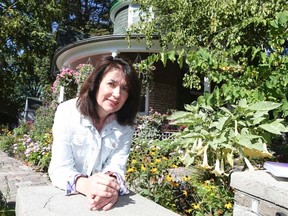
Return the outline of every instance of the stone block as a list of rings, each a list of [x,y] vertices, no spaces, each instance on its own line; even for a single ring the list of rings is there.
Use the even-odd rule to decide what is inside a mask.
[[[282,178],[277,178],[268,173],[264,170],[260,170],[256,171],[252,171],[236,172],[232,174],[230,183],[231,187],[256,197],[262,198],[276,204],[280,206],[288,207],[288,179]]]
[[[65,215],[74,216],[96,216],[94,215],[101,216],[149,216],[177,216],[177,214],[131,191],[130,194],[124,196],[120,196],[118,201],[112,209],[108,211],[89,211],[87,199],[84,195],[77,195],[65,196],[65,192],[53,186],[31,186],[29,187],[22,187],[18,189],[16,201],[16,216],[61,216]]]
[[[232,174],[231,179],[230,186],[235,189],[234,199],[234,203],[233,216],[251,215],[264,216],[280,215],[288,215],[288,179],[282,178],[277,178],[268,173],[264,170],[260,170],[258,171],[254,171],[236,172]]]
[[[236,202],[234,205],[233,212],[233,216],[258,216],[257,214],[250,211],[249,209],[237,204]]]

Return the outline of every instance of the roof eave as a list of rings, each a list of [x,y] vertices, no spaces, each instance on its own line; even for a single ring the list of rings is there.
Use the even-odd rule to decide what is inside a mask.
[[[132,34],[129,45],[126,35],[105,35],[103,36],[98,36],[85,39],[72,43],[57,50],[53,58],[53,62],[55,63],[57,68],[60,69],[64,67],[68,67],[71,63],[77,60],[82,58],[87,57],[109,53],[115,52],[120,53],[130,52],[153,53],[157,53],[161,52],[162,48],[161,48],[158,40],[153,40],[153,45],[148,49],[146,44],[146,40],[138,36],[133,36]]]

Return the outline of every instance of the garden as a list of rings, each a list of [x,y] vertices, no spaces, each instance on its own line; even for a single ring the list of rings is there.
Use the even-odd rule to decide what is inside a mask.
[[[280,116],[286,117],[282,103],[267,101],[250,102],[242,98],[237,105],[223,106],[217,107],[207,103],[209,95],[199,96],[197,101],[185,106],[185,111],[168,111],[165,115],[151,109],[148,115],[137,115],[137,124],[135,128],[135,134],[127,166],[126,178],[130,189],[144,196],[165,207],[182,215],[232,215],[234,190],[229,186],[230,175],[233,171],[254,170],[257,166],[259,170],[265,159],[276,160],[287,159],[287,142],[283,143],[283,136],[287,130],[286,122]],[[58,74],[54,83],[50,90],[50,96],[36,112],[36,118],[34,122],[22,121],[17,128],[10,130],[5,126],[1,126],[0,149],[9,155],[23,161],[28,165],[36,167],[39,172],[47,172],[51,156],[51,147],[53,139],[51,130],[55,111],[58,104],[60,90],[63,86],[65,90],[64,98],[68,99],[75,96],[84,79],[93,69],[92,64],[81,64],[74,70],[64,69]],[[9,210],[5,203],[5,198],[2,194],[1,207],[2,216]],[[187,171],[183,173],[183,168]]]

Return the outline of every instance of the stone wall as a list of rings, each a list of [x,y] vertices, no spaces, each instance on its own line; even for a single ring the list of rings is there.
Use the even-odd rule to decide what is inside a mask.
[[[232,174],[231,179],[231,186],[235,189],[234,202],[233,216],[288,216],[288,178],[278,178],[273,176],[269,173],[264,170],[260,170],[258,171],[254,171],[236,172]]]
[[[22,187],[17,190],[16,211],[16,216],[61,216],[65,215],[74,216],[113,216],[150,216],[154,215],[161,216],[175,216],[179,215],[135,193],[131,191],[128,195],[120,196],[118,201],[112,209],[108,211],[89,211],[87,198],[79,194],[77,195],[65,196],[65,192],[52,186],[31,186],[29,187]]]

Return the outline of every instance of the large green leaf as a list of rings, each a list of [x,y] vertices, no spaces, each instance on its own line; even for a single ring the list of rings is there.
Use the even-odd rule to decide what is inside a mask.
[[[259,126],[260,128],[264,129],[264,130],[274,134],[281,135],[282,132],[288,132],[288,130],[284,125],[279,122],[283,121],[284,120],[280,120],[278,119],[276,120],[271,123],[263,124]]]
[[[191,115],[191,114],[190,112],[180,111],[176,111],[178,112],[174,112],[170,117],[169,115],[168,120],[174,121],[178,119],[185,118],[183,119],[188,118],[186,117]]]
[[[253,123],[253,125],[257,125],[262,122],[262,121],[266,119],[265,117],[256,117],[258,118],[254,118]]]
[[[209,126],[211,127],[215,127],[219,130],[221,131],[229,118],[230,117],[227,117],[223,116],[225,117],[221,117],[217,120],[219,121],[214,122]]]
[[[275,109],[281,106],[281,103],[272,102],[268,101],[261,101],[250,105],[249,108],[250,110],[257,111],[267,111]]]
[[[288,24],[288,11],[283,11],[285,12],[279,13],[277,14],[278,22],[280,25],[287,24]]]

